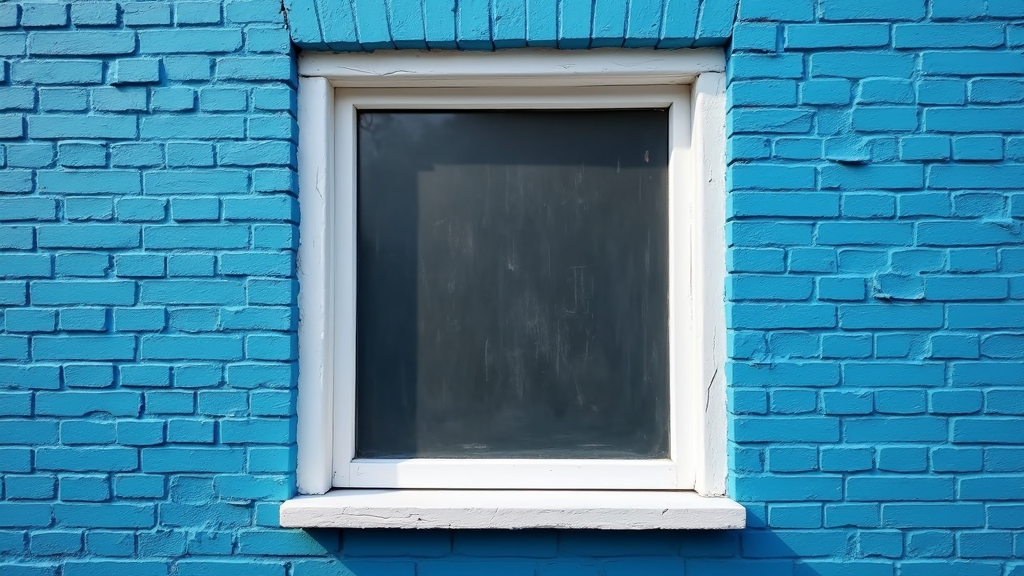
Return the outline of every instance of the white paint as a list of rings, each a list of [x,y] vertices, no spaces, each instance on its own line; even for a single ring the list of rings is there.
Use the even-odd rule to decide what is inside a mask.
[[[681,425],[703,418],[703,406],[676,395],[679,410],[670,425],[671,459],[658,461],[628,460],[582,460],[554,459],[539,461],[517,460],[354,460],[355,366],[344,360],[354,355],[355,323],[353,311],[350,322],[337,315],[336,345],[334,455],[334,487],[564,489],[694,489],[694,469],[691,459],[695,435]],[[664,86],[596,87],[565,87],[506,90],[477,88],[445,89],[337,89],[336,94],[336,172],[335,187],[339,201],[338,218],[352,218],[341,206],[353,206],[356,193],[355,166],[355,116],[359,109],[459,109],[644,108],[669,107],[671,124],[669,148],[674,169],[670,184],[670,197],[682,198],[686,209],[671,213],[669,228],[683,242],[670,251],[670,274],[688,276],[692,215],[689,198],[693,195],[690,116],[692,112],[689,86],[668,85]],[[684,387],[689,379],[681,369],[700,361],[691,324],[684,320],[670,334],[670,344],[676,352],[671,361],[677,368],[674,388]],[[355,290],[355,245],[338,243],[333,261],[341,268],[333,275],[339,296]],[[686,286],[674,300],[672,318],[692,316],[692,298]],[[347,311],[354,299],[337,300]],[[673,338],[682,341],[673,347]]]
[[[696,400],[703,413],[694,419],[696,429],[692,445],[695,449],[694,460],[700,463],[694,488],[701,494],[714,496],[726,494],[726,469],[727,416],[725,378],[726,342],[726,323],[723,303],[725,296],[725,184],[726,148],[725,123],[725,75],[721,73],[706,73],[699,76],[694,86],[694,117],[700,119],[693,132],[694,163],[693,167],[694,191],[693,261],[701,263],[693,268],[695,275],[693,300],[695,348],[700,356],[694,363],[693,379],[700,384]]]
[[[305,54],[300,58],[299,155],[301,219],[299,257],[300,302],[299,447],[298,481],[300,493],[322,494],[334,486],[408,487],[694,489],[705,496],[725,493],[724,280],[724,75],[724,56],[717,50],[654,52],[635,50],[602,50],[573,52],[521,50],[492,53],[383,52],[345,55]],[[467,461],[415,460],[392,462],[354,460],[355,288],[355,109],[360,108],[621,108],[670,106],[670,332],[672,404],[672,461]],[[514,527],[543,526],[541,505],[514,512]],[[729,527],[696,513],[687,517],[701,525],[680,526],[666,520],[646,527]],[[464,510],[447,519],[434,513],[439,526],[496,527],[457,523],[478,513]],[[641,524],[646,508],[623,505],[616,513]],[[527,501],[532,493],[513,489],[494,502]],[[576,513],[596,527],[595,507],[583,505]],[[663,497],[701,499],[693,492],[656,492]],[[386,492],[419,499],[420,490]],[[565,499],[597,492],[558,492]],[[331,503],[347,493],[335,491]],[[377,518],[375,526],[383,526],[388,518]],[[369,491],[348,491],[353,497]]]
[[[520,49],[491,52],[380,51],[371,53],[336,54],[305,52],[299,57],[299,75],[325,77],[336,87],[375,87],[502,86],[580,86],[690,84],[703,72],[725,71],[724,52],[716,49],[704,49],[665,51],[605,49],[571,51],[559,50]]]
[[[693,458],[694,453],[692,423],[700,415],[695,410],[688,391],[692,386],[687,374],[687,368],[695,361],[692,316],[693,305],[691,276],[690,243],[692,222],[691,197],[694,191],[691,175],[693,160],[691,142],[692,125],[690,95],[687,89],[687,99],[674,102],[670,108],[669,129],[668,253],[669,257],[668,282],[668,347],[671,457],[676,464],[676,488],[693,490],[697,465]]]
[[[363,488],[397,488],[470,489],[474,488],[497,489],[669,489],[678,487],[676,463],[670,460],[648,460],[490,459],[410,459],[406,460],[358,459],[349,464],[348,486]]]
[[[334,391],[333,412],[333,439],[330,438],[330,428],[324,431],[333,452],[333,486],[349,486],[349,470],[347,464],[355,457],[355,431],[356,325],[357,252],[356,203],[356,120],[355,109],[335,99],[334,124],[336,128],[333,190],[335,201],[334,220],[331,227],[334,232],[334,256],[328,266],[328,275],[332,278],[335,287],[333,313],[334,345],[331,351],[334,356],[333,387]]]
[[[301,213],[297,269],[299,284],[299,363],[297,413],[298,419],[297,435],[298,449],[297,480],[299,493],[323,493],[330,489],[333,463],[329,439],[332,426],[333,380],[330,376],[332,369],[332,324],[326,320],[331,306],[331,290],[328,263],[331,257],[331,227],[329,223],[332,183],[329,157],[333,149],[333,90],[325,78],[300,78],[298,93],[298,120],[300,127],[298,151],[299,199]]]
[[[736,529],[745,527],[746,511],[742,506],[727,498],[706,498],[689,491],[627,491],[411,490],[335,490],[325,495],[299,497],[285,502],[280,508],[280,523],[284,527],[357,528],[514,529],[541,528],[629,530],[662,529]]]

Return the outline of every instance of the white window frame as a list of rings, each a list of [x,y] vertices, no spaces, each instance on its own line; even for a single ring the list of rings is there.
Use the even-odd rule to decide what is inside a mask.
[[[300,290],[297,483],[300,494],[323,494],[335,488],[354,493],[361,488],[419,489],[594,490],[686,490],[691,497],[725,495],[726,449],[724,275],[724,203],[725,140],[724,55],[720,50],[647,51],[614,49],[568,52],[535,50],[465,53],[396,51],[367,54],[302,54],[299,63],[299,198],[301,215],[298,271]],[[663,460],[550,460],[450,459],[354,460],[355,382],[355,196],[355,110],[360,109],[501,109],[646,108],[667,106],[670,112],[669,209],[669,316],[671,439],[670,458]]]

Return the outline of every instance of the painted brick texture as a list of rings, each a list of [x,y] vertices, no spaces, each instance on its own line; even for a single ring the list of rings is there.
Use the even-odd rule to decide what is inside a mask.
[[[741,0],[734,25],[735,2],[480,2],[474,1],[288,2],[291,37],[303,47],[340,49],[642,46],[668,48],[729,42],[727,310],[729,325],[730,492],[750,510],[744,531],[610,533],[579,531],[303,531],[278,529],[277,504],[294,492],[295,282],[295,63],[280,4],[276,0],[0,3],[0,576],[158,575],[381,576],[519,575],[1023,576],[1024,569],[1024,5],[1018,0]]]

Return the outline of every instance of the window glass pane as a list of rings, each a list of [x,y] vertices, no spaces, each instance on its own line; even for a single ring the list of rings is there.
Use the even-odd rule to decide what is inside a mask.
[[[357,457],[535,458],[667,458],[669,419],[667,296],[668,110],[596,111],[363,111],[358,117],[358,214]]]

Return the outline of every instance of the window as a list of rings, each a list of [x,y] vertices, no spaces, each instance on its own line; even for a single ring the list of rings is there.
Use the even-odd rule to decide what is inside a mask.
[[[502,490],[499,498],[514,508],[548,490],[609,490],[665,508],[648,490],[670,490],[691,502],[725,492],[723,245],[724,104],[721,53],[701,50],[672,52],[602,50],[573,53],[524,50],[493,53],[383,53],[352,55],[304,55],[300,63],[300,254],[299,492],[306,493],[367,498],[380,488],[403,501],[440,490],[476,490],[448,503],[484,498],[480,490]],[[296,520],[300,506],[326,506],[299,499],[281,509],[294,525],[367,526],[355,520],[310,524]],[[598,527],[717,527],[690,514],[688,522]],[[742,523],[742,507],[720,498],[730,524]],[[525,519],[514,527],[538,525]]]

